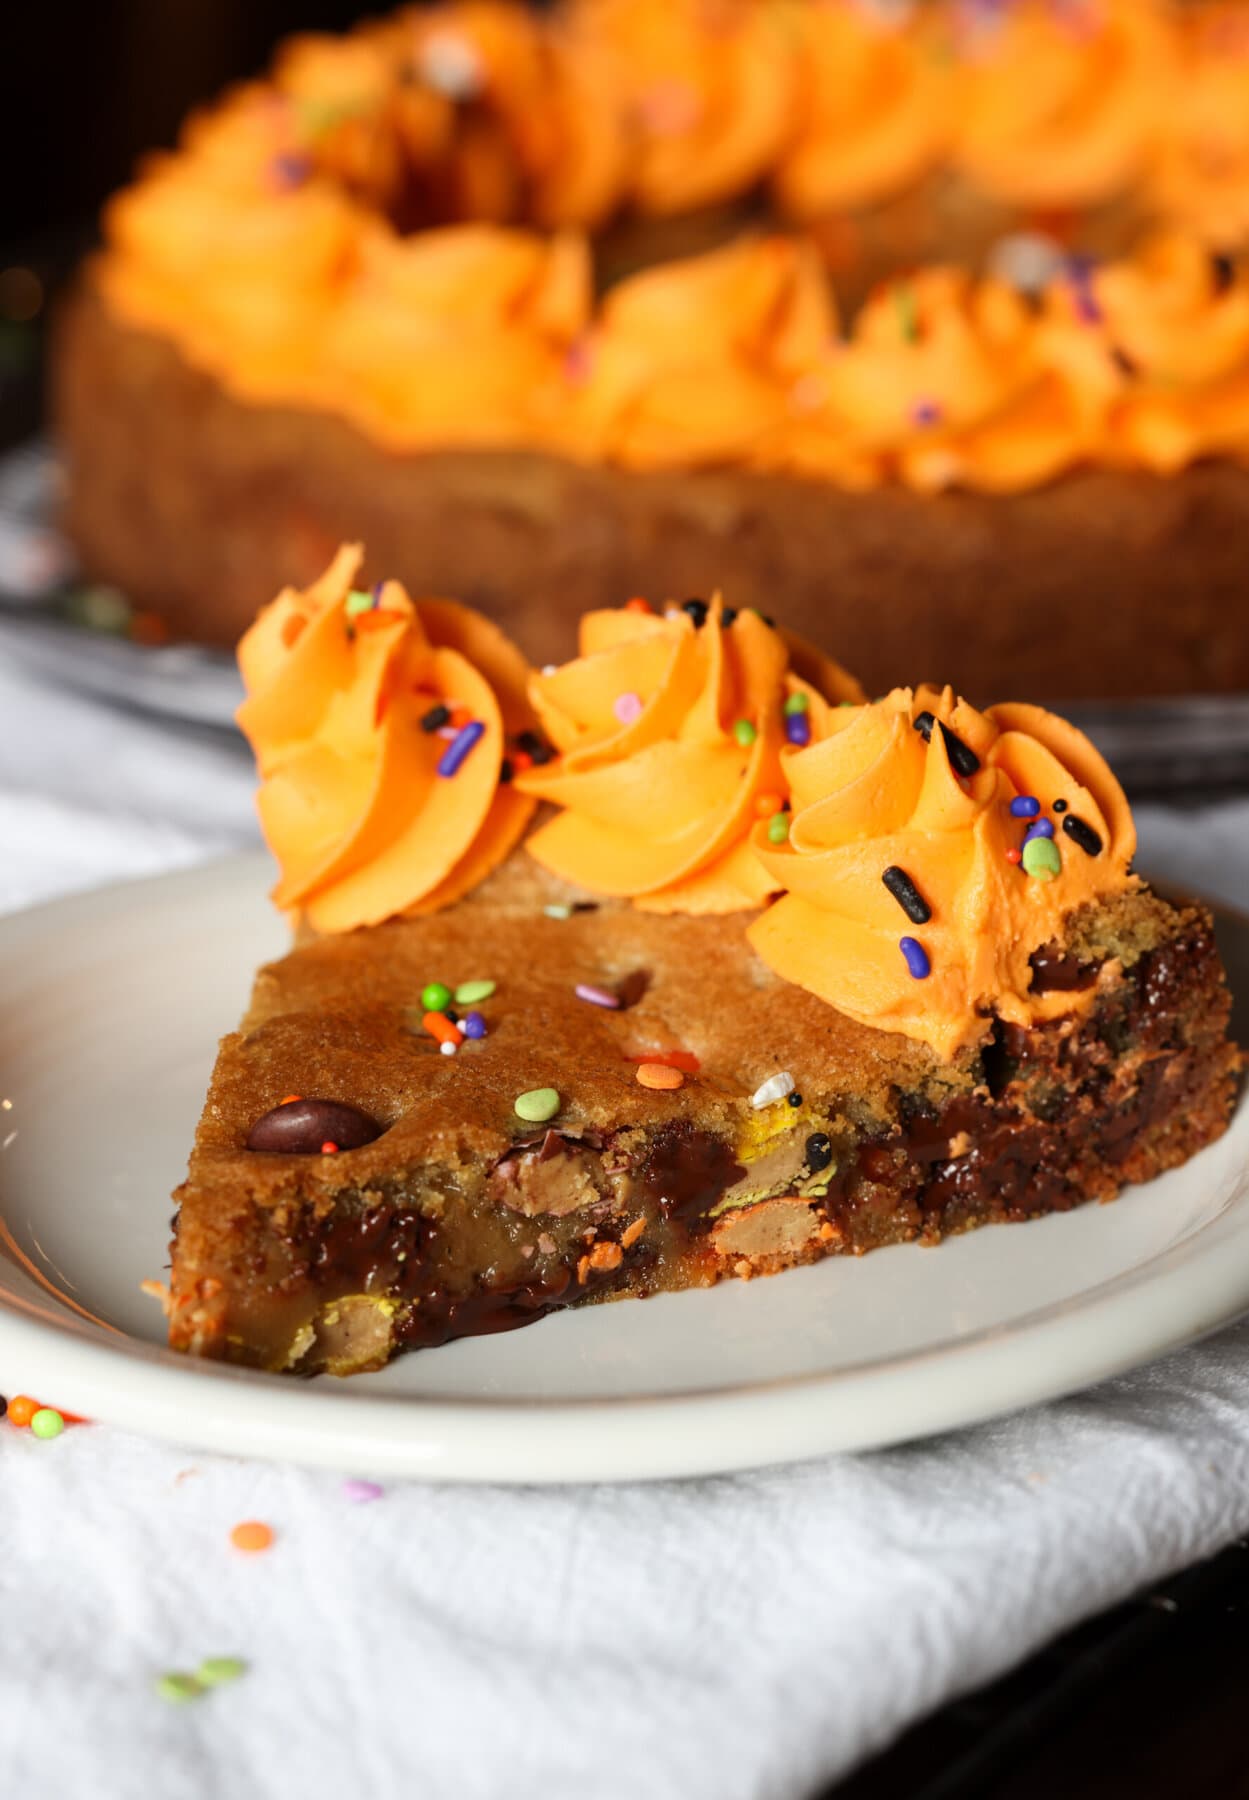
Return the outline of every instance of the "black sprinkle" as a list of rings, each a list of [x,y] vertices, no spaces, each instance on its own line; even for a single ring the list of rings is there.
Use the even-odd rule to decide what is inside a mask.
[[[791,1107],[796,1109],[801,1107],[803,1103],[803,1099],[801,1093],[795,1090],[790,1093],[788,1097],[788,1103]]]
[[[758,609],[754,609],[765,625],[772,629],[776,629],[776,625],[774,617],[766,614]]]
[[[459,1015],[453,1008],[446,1008],[444,1015],[452,1025],[458,1025],[459,1021]]]
[[[898,903],[909,920],[918,924],[926,923],[932,918],[932,909],[925,900],[911,877],[902,868],[891,864],[883,871],[882,880],[886,888]]]
[[[437,704],[427,711],[421,718],[421,728],[428,733],[433,733],[447,724],[451,716],[450,709],[444,704]]]
[[[1054,813],[1060,815],[1064,813],[1068,810],[1068,802],[1064,799],[1058,799],[1053,802],[1052,809]]]
[[[708,612],[708,603],[700,598],[689,598],[682,603],[682,610],[689,615],[696,628],[700,628],[705,622]]]
[[[504,784],[510,783],[514,778],[515,771],[512,762],[506,758],[501,762],[500,771],[500,782]]]
[[[926,742],[930,740],[932,731],[936,722],[934,715],[929,711],[925,710],[918,714],[913,722],[913,727]]]
[[[552,761],[556,755],[556,751],[551,745],[544,743],[539,743],[537,747],[530,752],[534,766],[542,766]]]
[[[825,1133],[814,1133],[806,1139],[805,1152],[806,1166],[813,1172],[819,1172],[831,1163],[833,1155],[831,1140]]]
[[[578,901],[573,904],[573,911],[576,913],[587,913],[599,910],[599,903],[594,901],[586,900]]]
[[[735,608],[725,608],[722,613],[721,618],[722,626],[726,628],[732,625],[738,616],[738,610]]]
[[[556,752],[537,732],[527,730],[520,733],[517,738],[517,747],[530,756],[534,764],[540,766],[548,763],[554,759]]]
[[[967,744],[942,723],[940,728],[945,742],[949,762],[957,775],[967,778],[975,774],[981,767],[980,760]]]
[[[1113,346],[1110,352],[1111,358],[1118,370],[1126,377],[1130,379],[1137,376],[1139,372],[1138,366],[1131,356],[1119,346]]]
[[[1090,857],[1098,856],[1103,848],[1103,843],[1099,834],[1083,820],[1074,814],[1068,814],[1062,821],[1062,830]]]
[[[1211,270],[1216,292],[1223,293],[1233,284],[1236,276],[1236,264],[1234,258],[1224,253],[1212,253],[1211,258]]]

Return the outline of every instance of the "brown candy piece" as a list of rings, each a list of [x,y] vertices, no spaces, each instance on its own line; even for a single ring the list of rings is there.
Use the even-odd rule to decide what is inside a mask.
[[[274,1107],[257,1119],[249,1131],[246,1143],[247,1150],[293,1154],[319,1154],[327,1142],[341,1151],[368,1144],[382,1134],[383,1127],[362,1110],[346,1103],[310,1097],[285,1102]]]

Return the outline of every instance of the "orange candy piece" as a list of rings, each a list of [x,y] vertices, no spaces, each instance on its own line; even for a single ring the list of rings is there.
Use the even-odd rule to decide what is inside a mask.
[[[245,1521],[235,1525],[230,1534],[230,1541],[236,1549],[248,1553],[260,1553],[270,1548],[274,1540],[274,1532],[269,1525],[261,1521]]]
[[[423,1025],[425,1030],[441,1043],[450,1043],[458,1047],[463,1041],[463,1033],[444,1014],[430,1011],[423,1015]]]
[[[28,1427],[35,1413],[40,1410],[40,1403],[26,1394],[19,1394],[9,1401],[7,1413],[7,1417],[12,1424],[19,1427]]]
[[[639,1064],[636,1071],[637,1081],[644,1087],[656,1090],[677,1090],[684,1084],[684,1075],[680,1069],[668,1063],[646,1061]]]

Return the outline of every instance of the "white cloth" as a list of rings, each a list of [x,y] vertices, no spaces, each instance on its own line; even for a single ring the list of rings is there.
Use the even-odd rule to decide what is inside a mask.
[[[994,1675],[1072,1622],[1249,1530],[1249,1323],[1076,1398],[927,1443],[730,1478],[610,1489],[450,1489],[392,1482],[373,1504],[351,1504],[337,1478],[287,1467],[180,1454],[104,1428],[74,1429],[52,1445],[0,1425],[0,1793],[28,1800],[311,1800],[365,1792],[374,1800],[494,1800],[505,1794],[554,1800],[793,1800],[810,1795],[927,1710]],[[250,837],[250,768],[241,753],[35,687],[0,667],[0,906],[191,860]],[[1148,866],[1236,899],[1249,874],[1249,800],[1179,816],[1147,808],[1142,829]],[[232,1654],[250,1665],[242,1680],[178,1708],[154,1697],[154,1676]],[[244,1558],[227,1539],[243,1518],[268,1520],[278,1535],[268,1553]]]

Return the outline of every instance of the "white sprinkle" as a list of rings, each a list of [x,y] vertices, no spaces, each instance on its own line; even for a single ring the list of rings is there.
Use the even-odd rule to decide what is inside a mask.
[[[544,906],[543,911],[546,916],[558,920],[566,920],[570,918],[573,910],[571,905],[560,903],[552,903]]]
[[[1054,239],[1043,233],[1033,232],[1011,233],[995,241],[989,253],[987,265],[990,274],[1025,293],[1032,294],[1040,293],[1062,268],[1065,257],[1063,247]]]
[[[752,1095],[751,1104],[753,1108],[760,1109],[786,1098],[794,1089],[796,1084],[792,1075],[787,1072],[779,1072],[763,1082]]]
[[[439,93],[450,100],[466,100],[480,92],[484,81],[484,73],[480,56],[474,46],[464,38],[452,32],[438,32],[427,39],[419,53],[420,71],[427,83]]]
[[[456,1055],[458,1047],[454,1041],[444,1041],[439,1044],[440,1053],[445,1056],[452,1056]]]
[[[555,675],[558,671],[558,666],[552,663],[542,666],[541,674],[548,677]]]
[[[577,997],[585,1001],[603,1008],[618,1009],[622,1003],[618,995],[601,987],[590,984],[575,984],[574,991]]]

